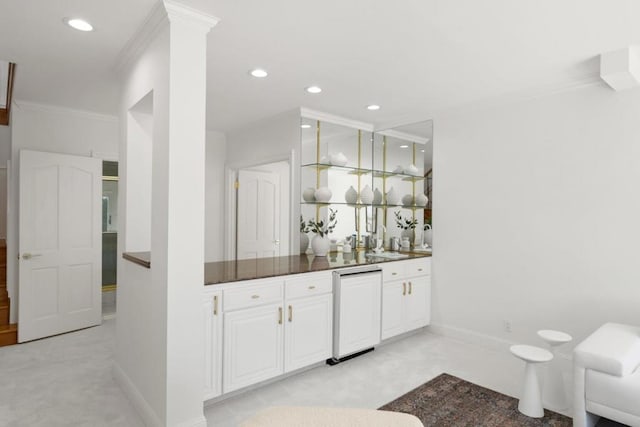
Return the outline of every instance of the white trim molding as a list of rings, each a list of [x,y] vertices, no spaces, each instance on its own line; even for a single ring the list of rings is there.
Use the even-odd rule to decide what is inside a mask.
[[[126,44],[117,56],[114,65],[115,72],[123,73],[141,54],[155,38],[160,31],[169,23],[163,2],[157,2],[152,9],[141,26]]]
[[[169,21],[179,20],[200,26],[201,30],[208,33],[220,20],[219,18],[205,13],[193,8],[189,7],[174,0],[163,0],[164,7],[167,13]]]
[[[470,330],[456,327],[439,324],[432,324],[427,327],[428,331],[434,334],[457,340],[491,350],[501,352],[509,352],[509,348],[513,345],[523,343],[504,339]],[[561,353],[555,353],[561,358],[567,361],[573,360],[571,354]],[[537,338],[534,334],[533,339]],[[542,341],[540,346],[543,346]]]
[[[99,113],[90,111],[75,109],[48,104],[44,104],[21,100],[13,100],[13,107],[22,110],[27,110],[44,112],[58,114],[69,114],[79,116],[85,118],[105,121],[115,123],[119,121],[117,116]]]
[[[383,130],[377,131],[377,133],[383,135],[400,139],[421,144],[426,145],[431,139],[423,137],[409,133],[395,130],[391,129],[386,129],[388,130]]]
[[[146,426],[154,427],[156,426],[161,427],[162,425],[161,421],[151,407],[138,390],[130,379],[118,364],[115,361],[112,368],[112,373],[115,381],[120,387],[124,393],[128,398],[134,407],[141,416]]]
[[[300,107],[300,113],[301,117],[312,119],[353,128],[373,132],[374,130],[374,125],[370,123],[353,120],[331,114],[309,109],[305,107]]]

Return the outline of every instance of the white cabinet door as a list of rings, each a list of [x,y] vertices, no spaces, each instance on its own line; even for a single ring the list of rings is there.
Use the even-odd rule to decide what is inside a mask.
[[[428,325],[430,321],[430,276],[419,276],[407,279],[407,294],[405,300],[405,318],[406,330],[409,331]]]
[[[272,304],[249,309],[240,310],[224,314],[224,348],[223,389],[225,393],[278,376],[283,373],[283,328],[284,312],[281,304]]]
[[[339,287],[336,289],[338,305],[336,309],[336,319],[339,323],[339,327],[334,336],[334,342],[333,357],[339,358],[376,345],[380,342],[381,317],[381,273],[370,273],[368,274],[360,274],[341,278]]]
[[[402,281],[391,281],[393,282],[384,283],[382,287],[382,318],[381,339],[386,339],[399,334],[405,332],[404,309],[404,300],[406,299],[407,283]]]
[[[332,308],[333,300],[332,293],[318,296],[287,301],[286,306],[285,339],[285,372],[289,372],[321,361],[331,357],[332,351],[332,320],[333,312]]]
[[[222,392],[222,328],[221,297],[222,293],[218,291],[205,294],[203,307],[205,323],[205,380],[204,401],[219,396]]]

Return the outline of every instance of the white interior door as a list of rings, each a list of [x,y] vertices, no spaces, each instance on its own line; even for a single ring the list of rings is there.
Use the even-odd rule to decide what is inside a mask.
[[[20,154],[19,206],[19,343],[100,324],[101,320],[101,237],[102,163],[100,159],[23,150]]]
[[[245,259],[280,256],[280,182],[278,174],[271,172],[240,170],[238,174],[237,213],[237,259]]]

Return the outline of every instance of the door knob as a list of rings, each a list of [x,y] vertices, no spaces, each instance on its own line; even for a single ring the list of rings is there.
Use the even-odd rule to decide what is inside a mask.
[[[28,260],[32,258],[41,256],[41,254],[33,254],[28,252],[24,252],[22,256],[22,259]]]

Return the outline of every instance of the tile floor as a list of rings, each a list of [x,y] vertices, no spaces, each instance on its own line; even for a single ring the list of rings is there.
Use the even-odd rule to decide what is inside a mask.
[[[234,426],[257,411],[271,405],[315,405],[377,408],[444,372],[510,395],[518,394],[523,367],[522,363],[511,356],[508,351],[500,352],[468,344],[422,331],[406,338],[379,347],[373,352],[332,367],[324,365],[207,406],[205,412],[209,426]],[[0,348],[0,426],[20,427],[25,426],[143,426],[142,421],[110,375],[115,342],[115,320],[108,317],[101,326],[20,345]]]

